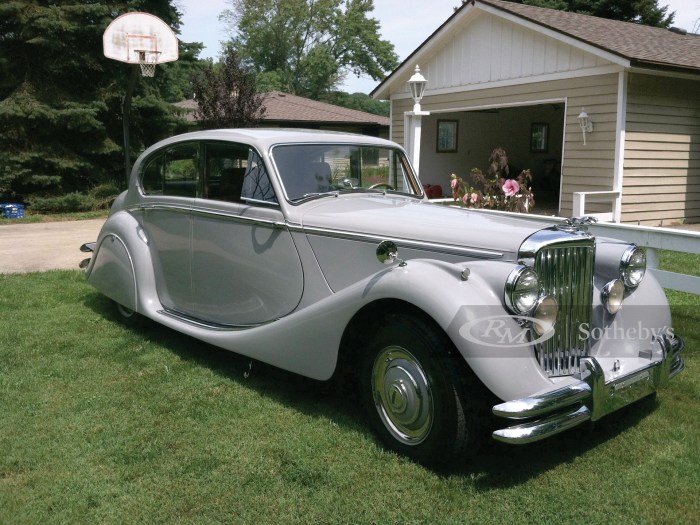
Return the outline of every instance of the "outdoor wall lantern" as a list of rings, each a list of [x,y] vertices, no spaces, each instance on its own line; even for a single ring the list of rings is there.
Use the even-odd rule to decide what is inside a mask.
[[[408,81],[414,103],[414,107],[413,109],[414,113],[419,113],[421,109],[420,103],[426,89],[427,81],[420,72],[420,68],[416,64],[415,72]]]
[[[583,107],[581,112],[578,116],[578,120],[583,134],[583,145],[586,146],[586,133],[591,133],[593,130],[593,124],[590,120],[588,115]]]

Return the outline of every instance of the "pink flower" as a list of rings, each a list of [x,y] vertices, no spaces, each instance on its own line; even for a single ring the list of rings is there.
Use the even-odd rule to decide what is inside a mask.
[[[468,204],[469,196],[470,195],[466,194],[462,197],[462,200],[464,204]]]
[[[455,178],[454,177],[451,181],[451,187],[453,190],[457,189],[458,184],[458,180]]]
[[[520,187],[516,180],[506,180],[502,187],[502,190],[506,197],[511,197],[515,195],[520,191]]]
[[[478,194],[476,193],[471,193],[470,200],[472,204],[476,204],[478,200]]]

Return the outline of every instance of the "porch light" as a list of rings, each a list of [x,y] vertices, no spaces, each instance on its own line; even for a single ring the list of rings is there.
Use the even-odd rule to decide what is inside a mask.
[[[420,72],[420,67],[416,65],[414,73],[408,81],[414,103],[414,107],[413,109],[414,113],[419,113],[421,110],[420,102],[423,97],[426,87],[427,81]]]
[[[584,147],[586,144],[586,133],[591,133],[593,130],[593,124],[590,120],[588,115],[583,107],[581,112],[578,116],[578,120],[583,134],[583,141]]]

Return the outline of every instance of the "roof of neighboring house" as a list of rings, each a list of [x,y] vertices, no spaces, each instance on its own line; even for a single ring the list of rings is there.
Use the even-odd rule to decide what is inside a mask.
[[[390,75],[371,93],[378,94],[382,89],[395,75],[405,71],[408,63],[439,34],[458,17],[475,8],[517,17],[618,56],[622,59],[629,61],[629,66],[681,71],[693,74],[700,74],[700,35],[692,34],[682,34],[666,29],[545,8],[537,7],[500,0],[469,0],[458,9]]]
[[[389,126],[390,122],[389,118],[357,110],[350,109],[306,98],[277,91],[262,94],[264,98],[265,112],[262,122],[296,122],[368,125]],[[186,100],[173,104],[187,111],[185,118],[190,121],[195,121],[194,114],[197,104],[195,100]]]

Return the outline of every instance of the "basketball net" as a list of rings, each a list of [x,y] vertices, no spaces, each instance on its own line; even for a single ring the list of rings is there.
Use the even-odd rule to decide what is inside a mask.
[[[141,71],[143,77],[154,77],[157,59],[157,57],[160,52],[156,51],[137,51],[139,58],[139,63]]]

